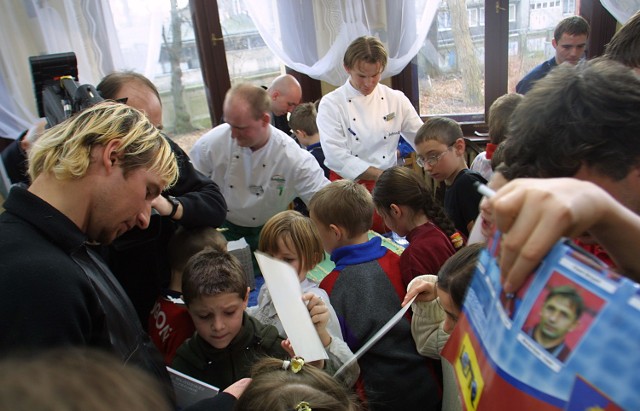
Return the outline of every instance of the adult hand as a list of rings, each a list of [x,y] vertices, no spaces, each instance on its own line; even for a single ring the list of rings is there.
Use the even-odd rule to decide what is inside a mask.
[[[562,237],[577,237],[594,228],[603,220],[609,209],[619,204],[601,188],[592,183],[569,178],[557,179],[517,179],[509,183],[497,192],[495,196],[482,203],[481,208],[489,208],[488,212],[492,213],[497,227],[502,233],[499,262],[505,292],[510,293],[515,292],[519,288],[557,241]]]
[[[234,396],[237,400],[243,393],[252,380],[251,378],[242,378],[229,386],[222,391]]]

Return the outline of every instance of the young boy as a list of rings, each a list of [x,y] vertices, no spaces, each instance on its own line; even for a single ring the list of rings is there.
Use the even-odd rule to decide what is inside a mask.
[[[178,348],[172,364],[173,368],[190,376],[215,386],[222,390],[240,379],[250,376],[250,369],[257,359],[266,356],[287,359],[289,355],[282,345],[283,340],[274,326],[264,324],[245,313],[249,295],[248,283],[239,261],[232,255],[214,250],[204,250],[191,258],[184,271],[182,286],[183,298],[196,329],[195,334]],[[313,322],[319,334],[326,333],[326,326],[329,316],[326,306],[319,297],[305,294],[303,298],[308,298],[308,308]],[[325,366],[323,361],[319,367]]]
[[[486,179],[476,172],[469,170],[465,160],[465,143],[461,127],[454,120],[443,117],[433,117],[428,119],[418,131],[415,140],[418,164],[439,183],[444,181],[446,185],[444,204],[445,211],[454,224],[456,229],[467,238],[479,211],[479,206],[482,196],[473,185],[477,181],[486,184]]]
[[[168,244],[169,258],[171,269],[171,277],[168,289],[164,290],[158,297],[151,311],[148,322],[149,335],[162,354],[167,365],[171,364],[176,351],[182,343],[193,335],[195,328],[182,299],[182,275],[188,260],[194,255],[207,248],[215,249],[224,252],[227,248],[227,242],[223,234],[213,227],[202,227],[191,229],[180,227],[174,234]]]
[[[326,178],[329,178],[329,170],[324,163],[325,156],[321,146],[318,128],[316,123],[317,111],[317,107],[315,103],[300,103],[292,112],[289,121],[292,130],[298,140],[316,159],[323,170]]]
[[[303,103],[298,105],[292,112],[289,120],[289,124],[299,143],[306,148],[308,152],[312,154],[322,169],[326,178],[329,178],[330,172],[325,163],[325,155],[320,142],[320,138],[318,128],[316,123],[317,111],[317,106],[318,102],[314,103]],[[308,210],[306,204],[299,198],[293,199],[293,209],[308,217]]]
[[[374,205],[370,194],[365,187],[350,180],[338,180],[326,186],[316,193],[310,203],[310,216],[318,228],[325,249],[337,266],[319,285],[328,293],[341,325],[345,340],[354,353],[364,344],[394,315],[399,311],[405,292],[399,269],[399,256],[381,245],[380,236],[369,240],[367,233],[373,218]],[[371,411],[416,409],[425,410],[440,410],[440,377],[434,370],[434,362],[419,355],[411,338],[410,321],[405,317],[399,322],[360,358],[361,377],[356,384],[359,394]]]

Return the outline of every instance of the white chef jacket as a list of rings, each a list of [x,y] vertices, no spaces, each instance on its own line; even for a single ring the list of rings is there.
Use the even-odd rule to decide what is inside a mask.
[[[325,165],[342,177],[354,180],[371,166],[384,170],[396,165],[397,156],[396,151],[401,134],[415,150],[415,135],[423,123],[410,101],[401,91],[394,90],[382,84],[378,84],[371,94],[365,96],[353,87],[348,80],[345,84],[321,98],[316,122],[319,130],[321,145],[325,155]]]
[[[227,220],[236,225],[246,227],[260,227],[275,214],[288,208],[289,203],[298,196],[307,204],[311,198],[320,188],[329,183],[316,159],[308,152],[297,145],[293,139],[281,131],[270,125],[270,137],[264,147],[254,151],[247,147],[240,147],[231,136],[231,127],[227,124],[221,124],[205,134],[195,143],[189,154],[195,168],[209,177],[218,185],[226,201],[228,210]]]

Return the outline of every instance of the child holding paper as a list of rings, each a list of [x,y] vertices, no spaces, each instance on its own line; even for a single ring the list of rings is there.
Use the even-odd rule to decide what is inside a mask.
[[[319,285],[327,292],[336,311],[345,340],[354,353],[370,339],[400,310],[405,291],[399,269],[399,256],[382,245],[380,236],[369,240],[367,233],[373,219],[374,205],[371,196],[365,187],[351,180],[338,180],[324,187],[313,196],[309,206],[311,218],[317,227],[326,250],[337,266]],[[362,375],[356,384],[358,392],[370,411],[389,410],[440,410],[440,379],[434,368],[434,361],[420,356],[411,338],[410,321],[405,317],[396,324],[358,360]]]
[[[320,298],[326,305],[329,312],[329,320],[326,327],[330,337],[330,343],[325,348],[329,357],[327,364],[327,372],[332,373],[341,367],[353,354],[344,340],[338,319],[326,292],[311,280],[306,278],[306,273],[323,260],[324,252],[321,239],[315,226],[309,218],[296,211],[287,210],[279,213],[269,219],[262,229],[259,242],[259,250],[291,265],[297,273],[303,293],[312,293]],[[275,326],[283,339],[287,337],[267,287],[263,286],[260,291],[257,306],[247,308],[247,312],[263,323]],[[341,374],[341,378],[348,387],[354,384],[359,374],[359,366],[355,362],[346,372]]]
[[[284,344],[275,327],[263,324],[244,312],[248,304],[249,287],[240,263],[233,255],[213,250],[205,250],[192,257],[185,268],[182,285],[183,298],[196,329],[194,336],[179,347],[172,364],[173,368],[192,377],[218,387],[222,390],[241,378],[249,377],[251,365],[261,356],[273,356],[284,360],[289,356]],[[320,298],[311,294],[305,294],[302,298],[308,301],[307,306],[313,322],[322,340],[328,319],[328,310]]]
[[[447,411],[462,410],[461,400],[458,396],[458,392],[454,369],[446,359],[440,357],[440,352],[446,343],[456,324],[461,311],[465,294],[473,276],[480,251],[484,248],[482,244],[478,243],[465,247],[447,260],[443,265],[437,275],[426,275],[417,277],[409,284],[407,294],[404,299],[403,306],[417,295],[416,299],[412,305],[413,314],[411,327],[413,336],[419,353],[428,357],[436,359],[441,359],[443,376],[443,404],[442,409]]]

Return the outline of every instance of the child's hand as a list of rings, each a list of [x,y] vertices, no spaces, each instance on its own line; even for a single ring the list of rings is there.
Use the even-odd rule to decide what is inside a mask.
[[[308,309],[313,323],[324,347],[327,347],[331,342],[331,337],[326,328],[329,318],[329,310],[322,299],[318,296],[312,293],[305,293],[302,297],[304,301],[307,301],[307,309]]]
[[[281,343],[282,348],[286,351],[291,358],[295,357],[296,356],[292,346],[289,339],[285,339]],[[310,365],[320,369],[324,369],[325,361],[321,359],[322,360],[318,360],[310,362],[306,365]]]
[[[407,292],[403,301],[401,305],[404,307],[413,297],[417,295],[416,301],[420,301],[425,302],[433,301],[437,296],[436,287],[435,283],[426,281],[418,278],[413,281],[410,288]]]
[[[295,353],[291,344],[290,340],[287,338],[281,342],[281,346],[288,354],[291,358],[295,357]]]

